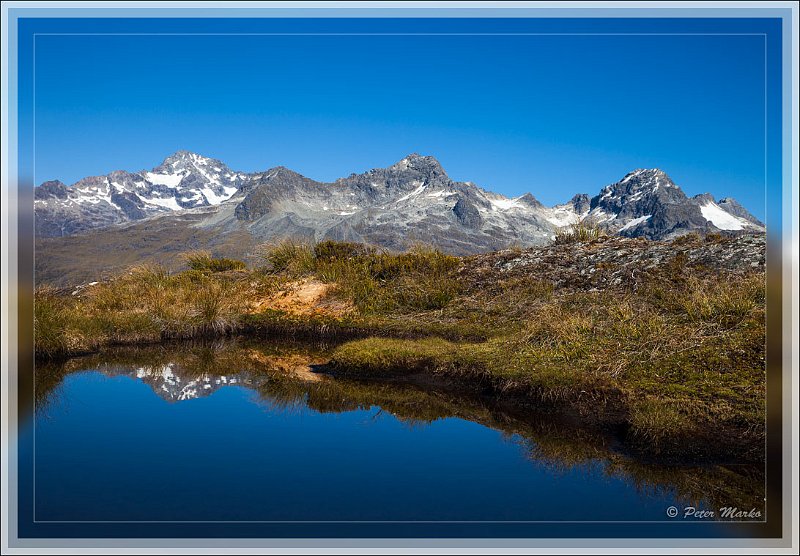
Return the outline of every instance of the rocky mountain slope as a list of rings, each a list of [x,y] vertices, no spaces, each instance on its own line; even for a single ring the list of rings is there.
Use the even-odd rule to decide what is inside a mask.
[[[682,190],[662,171],[657,169],[647,170],[640,169],[626,175],[621,181],[604,187],[599,194],[590,201],[590,209],[585,218],[590,219],[608,228],[611,232],[630,237],[644,237],[650,239],[669,239],[692,231],[705,232],[717,231],[738,232],[744,231],[759,232],[764,231],[764,225],[731,198],[723,199],[718,203],[707,193],[688,198]]]
[[[70,187],[57,180],[45,182],[35,189],[35,223],[37,237],[59,237],[120,223],[144,219],[157,214],[199,207],[217,205],[228,199],[241,188],[251,176],[232,171],[220,161],[179,150],[150,171],[143,170],[136,173],[117,171],[107,175],[83,178]]]
[[[36,277],[64,283],[148,261],[171,265],[177,253],[198,248],[210,249],[217,255],[251,258],[257,245],[288,237],[313,241],[328,239],[364,242],[400,251],[421,242],[461,256],[512,247],[550,244],[558,230],[579,222],[595,224],[618,236],[669,239],[691,232],[762,233],[765,227],[731,197],[717,201],[709,194],[688,197],[663,171],[638,169],[600,190],[597,195],[577,194],[564,204],[547,208],[530,193],[511,199],[468,182],[453,181],[434,157],[411,154],[391,166],[353,175],[328,183],[318,182],[283,167],[252,173],[235,172],[219,161],[181,150],[150,171],[131,172],[117,171],[105,176],[85,178],[70,186],[54,181],[44,183],[35,190]]]
[[[558,228],[589,219],[620,235],[662,240],[691,231],[763,231],[763,225],[733,199],[714,200],[708,193],[690,198],[661,170],[635,170],[618,182],[604,187],[594,198],[578,193],[568,203],[546,208],[530,193],[511,199],[466,182],[452,181],[434,157],[412,154],[386,169],[374,169],[329,183],[317,182],[283,167],[252,174],[232,171],[223,162],[180,150],[151,171],[132,173],[117,171],[105,176],[85,178],[69,187],[58,181],[48,181],[35,189],[36,230],[39,237],[59,237],[175,212],[210,208],[200,227],[218,227],[224,230],[245,229],[260,240],[286,236],[363,241],[393,248],[406,248],[411,241],[431,243],[460,254],[503,248],[511,244],[530,245],[549,243]]]

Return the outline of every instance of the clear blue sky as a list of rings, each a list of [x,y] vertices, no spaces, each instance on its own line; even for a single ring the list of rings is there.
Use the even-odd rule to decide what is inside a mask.
[[[734,196],[759,218],[764,217],[764,42],[758,36],[41,36],[36,39],[35,182],[57,178],[69,184],[85,176],[104,174],[116,169],[150,169],[175,150],[185,149],[220,159],[234,169],[253,172],[281,164],[322,182],[393,163],[412,152],[437,156],[450,176],[511,196],[529,191],[547,205],[563,202],[576,192],[594,194],[632,169],[659,167],[690,195],[710,191],[715,197]]]

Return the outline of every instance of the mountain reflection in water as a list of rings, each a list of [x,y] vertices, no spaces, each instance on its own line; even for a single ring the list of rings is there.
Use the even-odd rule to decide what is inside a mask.
[[[650,496],[682,504],[716,508],[727,506],[763,509],[763,474],[760,469],[742,466],[665,466],[643,461],[621,451],[615,439],[607,433],[580,427],[575,422],[553,414],[535,412],[501,404],[496,400],[440,387],[424,387],[396,382],[361,381],[331,377],[317,371],[327,359],[328,346],[286,342],[272,343],[232,340],[223,342],[178,344],[163,346],[112,349],[99,354],[58,363],[37,363],[35,378],[36,419],[46,423],[53,408],[71,401],[63,395],[65,380],[91,371],[109,377],[125,377],[146,384],[158,397],[171,404],[181,404],[211,396],[228,387],[242,388],[252,393],[249,399],[273,412],[285,412],[293,408],[322,414],[367,411],[373,420],[388,415],[407,425],[423,428],[439,420],[454,418],[474,423],[501,432],[505,441],[517,444],[530,463],[531,472],[544,470],[552,480],[558,480],[558,475],[576,469],[601,470],[607,477],[623,481],[644,497]],[[433,461],[431,473],[438,472]]]

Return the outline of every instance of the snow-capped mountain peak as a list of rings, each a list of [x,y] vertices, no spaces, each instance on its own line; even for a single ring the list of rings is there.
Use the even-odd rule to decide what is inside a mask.
[[[218,205],[230,198],[250,179],[250,175],[232,171],[221,161],[187,151],[178,151],[168,157],[159,165],[152,169],[137,172],[115,171],[105,176],[97,176],[85,178],[68,187],[56,181],[47,182],[36,190],[35,200],[38,218],[36,224],[39,235],[64,235],[131,220],[137,220],[165,212]],[[43,215],[54,212],[59,215],[55,222]]]
[[[605,187],[601,190],[600,196],[601,200],[609,199],[609,202],[618,201],[623,203],[637,200],[646,194],[652,194],[656,193],[661,189],[675,189],[675,186],[671,179],[660,169],[639,169],[627,174],[620,181]]]
[[[702,194],[690,199],[670,178],[666,173],[659,169],[638,169],[627,174],[618,182],[606,186],[590,201],[590,209],[585,218],[623,235],[646,237],[652,239],[670,238],[694,230],[702,232],[718,230],[733,231],[747,230],[759,232],[764,230],[764,225],[742,208],[738,216],[739,204],[728,200],[725,208],[718,205],[710,194]]]
[[[377,168],[328,183],[318,182],[282,166],[252,175],[234,171],[218,160],[187,151],[177,151],[153,169],[133,173],[119,171],[103,176],[86,178],[70,186],[52,180],[36,188],[36,227],[38,236],[59,236],[193,208],[193,214],[205,215],[196,226],[219,229],[221,234],[240,229],[260,241],[290,236],[367,242],[401,250],[413,242],[428,243],[458,254],[500,249],[512,244],[531,245],[550,242],[558,229],[583,221],[591,221],[615,233],[659,240],[691,231],[760,232],[765,227],[734,200],[727,197],[717,202],[709,194],[689,198],[661,169],[637,169],[601,189],[593,198],[581,193],[564,204],[546,208],[530,193],[508,198],[468,182],[452,181],[436,158],[413,153],[386,168]]]

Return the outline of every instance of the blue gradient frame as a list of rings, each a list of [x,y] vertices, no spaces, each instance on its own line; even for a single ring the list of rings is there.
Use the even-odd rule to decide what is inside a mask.
[[[777,18],[742,19],[645,19],[641,18],[455,19],[442,18],[374,19],[201,19],[121,19],[113,18],[71,19],[23,18],[18,21],[18,182],[21,214],[32,210],[34,144],[33,83],[34,36],[38,33],[258,33],[281,32],[318,33],[322,32],[375,33],[410,32],[479,33],[764,33],[767,49],[767,133],[765,178],[766,216],[769,243],[768,254],[768,274],[781,277],[781,254],[783,167],[782,141],[783,137],[783,49],[782,20]],[[27,538],[144,537],[159,538],[280,537],[284,538],[367,537],[519,537],[668,538],[780,537],[780,521],[769,516],[780,516],[780,455],[775,456],[774,443],[781,441],[779,430],[776,436],[770,431],[768,466],[768,522],[764,524],[742,524],[669,522],[662,524],[617,523],[467,524],[252,524],[207,524],[35,523],[31,518],[31,450],[20,445],[18,535]],[[21,221],[19,240],[20,261],[22,275],[29,271],[33,277],[33,223]],[[768,295],[769,325],[779,334],[781,322],[781,292],[770,289]],[[20,337],[32,337],[32,319],[20,318]],[[767,382],[770,393],[780,389],[780,369]],[[780,366],[781,351],[769,350],[767,358]],[[776,411],[780,426],[780,408],[769,406],[770,426]]]

